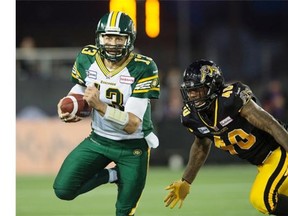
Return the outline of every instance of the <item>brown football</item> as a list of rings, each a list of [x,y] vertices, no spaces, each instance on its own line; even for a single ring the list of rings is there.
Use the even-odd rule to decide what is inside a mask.
[[[76,115],[80,117],[86,117],[90,115],[92,109],[88,104],[83,98],[83,95],[79,94],[72,94],[65,97],[64,98],[61,105],[61,109],[63,113],[68,112],[73,115]]]

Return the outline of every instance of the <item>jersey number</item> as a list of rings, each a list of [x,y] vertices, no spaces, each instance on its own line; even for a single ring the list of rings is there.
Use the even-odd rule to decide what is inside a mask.
[[[224,141],[218,136],[214,136],[214,140],[215,146],[219,148],[224,150],[228,150],[230,153],[231,154],[238,154],[234,147],[235,144],[241,148],[246,150],[251,148],[256,141],[256,137],[255,136],[251,134],[247,134],[246,132],[241,129],[236,129],[228,133],[228,139],[231,145],[225,145]]]
[[[124,110],[123,101],[123,95],[120,91],[119,89],[115,88],[108,88],[106,91],[106,98],[111,100],[113,107],[115,107],[123,111]]]
[[[123,103],[123,95],[120,91],[119,89],[115,88],[108,88],[106,91],[105,97],[110,100],[111,100],[112,105],[117,108],[123,111],[124,110]],[[83,48],[81,52],[84,54],[90,55],[93,56],[95,55],[97,51],[95,47],[91,46],[86,46],[88,47]],[[95,87],[99,89],[100,89],[100,85],[96,83],[95,82]]]
[[[233,85],[230,85],[224,89],[222,95],[224,97],[229,98],[232,93]]]
[[[86,46],[88,47],[83,48],[81,52],[81,53],[93,56],[95,55],[97,51],[95,47],[90,46]]]

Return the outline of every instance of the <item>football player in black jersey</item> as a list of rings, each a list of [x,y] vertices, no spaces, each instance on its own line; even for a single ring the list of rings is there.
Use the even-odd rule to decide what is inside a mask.
[[[189,159],[181,180],[176,181],[167,187],[166,189],[170,191],[164,201],[171,209],[180,201],[179,209],[182,206],[183,202],[190,190],[190,186],[207,157],[212,143],[217,147],[248,161],[252,164],[257,166],[259,171],[254,182],[250,195],[250,200],[253,206],[262,213],[281,216],[288,215],[288,139],[287,126],[277,120],[267,112],[262,109],[249,87],[240,82],[236,82],[231,84],[225,84],[222,72],[218,66],[211,61],[203,60],[198,60],[189,65],[184,72],[181,90],[184,103],[181,118],[182,124],[190,130],[195,136],[190,152]]]

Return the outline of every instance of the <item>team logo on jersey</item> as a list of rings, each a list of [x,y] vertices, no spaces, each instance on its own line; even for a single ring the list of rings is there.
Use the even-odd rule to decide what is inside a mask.
[[[242,99],[244,106],[247,102],[248,104],[248,102],[252,97],[252,91],[248,88],[246,88],[240,92],[240,98]]]
[[[142,154],[142,150],[140,149],[134,149],[133,151],[133,155],[138,156],[140,156]]]
[[[220,123],[223,127],[227,125],[234,120],[229,116],[224,119],[220,121]]]
[[[120,78],[120,83],[126,84],[130,84],[134,83],[135,78],[130,76],[121,75]]]
[[[208,128],[204,126],[205,127],[202,127],[198,128],[199,132],[203,134],[206,134],[210,132]]]
[[[87,77],[88,77],[92,79],[97,79],[97,71],[90,70],[86,70]]]
[[[159,85],[159,81],[157,77],[156,79],[152,80],[151,84],[151,88],[155,88]]]

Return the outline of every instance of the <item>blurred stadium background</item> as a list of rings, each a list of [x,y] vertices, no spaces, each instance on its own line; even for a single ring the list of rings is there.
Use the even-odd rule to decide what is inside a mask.
[[[207,215],[211,212],[215,215],[258,215],[254,210],[249,209],[248,196],[255,169],[246,167],[247,163],[213,148],[203,172],[206,177],[197,179],[200,188],[193,187],[197,195],[190,198],[191,205],[186,203],[184,210],[170,212],[164,209],[153,214],[153,208],[159,200],[149,202],[154,195],[155,191],[159,191],[158,196],[166,194],[162,189],[171,181],[181,176],[182,169],[188,158],[188,154],[193,138],[180,123],[179,118],[182,103],[179,87],[185,67],[196,59],[204,58],[214,60],[221,68],[227,81],[240,80],[249,85],[262,102],[264,108],[276,117],[288,122],[287,102],[288,86],[287,63],[288,39],[288,2],[284,1],[160,1],[160,34],[154,38],[148,37],[145,28],[145,1],[118,0],[119,5],[133,2],[136,7],[137,29],[136,50],[145,55],[152,57],[158,65],[161,79],[161,99],[153,102],[153,117],[156,131],[160,140],[160,147],[151,152],[151,181],[148,180],[147,193],[143,195],[142,208],[138,215]],[[17,185],[17,216],[31,215],[33,211],[40,215],[74,215],[71,210],[65,213],[55,206],[67,205],[66,210],[72,208],[76,215],[97,214],[100,198],[96,193],[105,193],[101,189],[93,195],[87,195],[87,200],[83,196],[77,204],[66,204],[54,202],[51,207],[45,201],[56,198],[52,196],[51,181],[67,153],[90,132],[89,120],[84,120],[78,124],[68,125],[57,120],[56,103],[71,89],[70,72],[76,56],[82,47],[88,44],[94,44],[97,21],[109,10],[109,5],[112,1],[106,1],[16,1],[16,163]],[[92,210],[75,209],[84,205]],[[243,208],[244,212],[234,213]],[[213,198],[208,194],[218,194]],[[108,195],[112,186],[108,186]],[[109,202],[110,209],[115,208]],[[234,202],[235,197],[242,197]],[[221,202],[228,202],[227,206]],[[223,212],[227,208],[231,210]],[[151,209],[151,213],[146,212]]]

